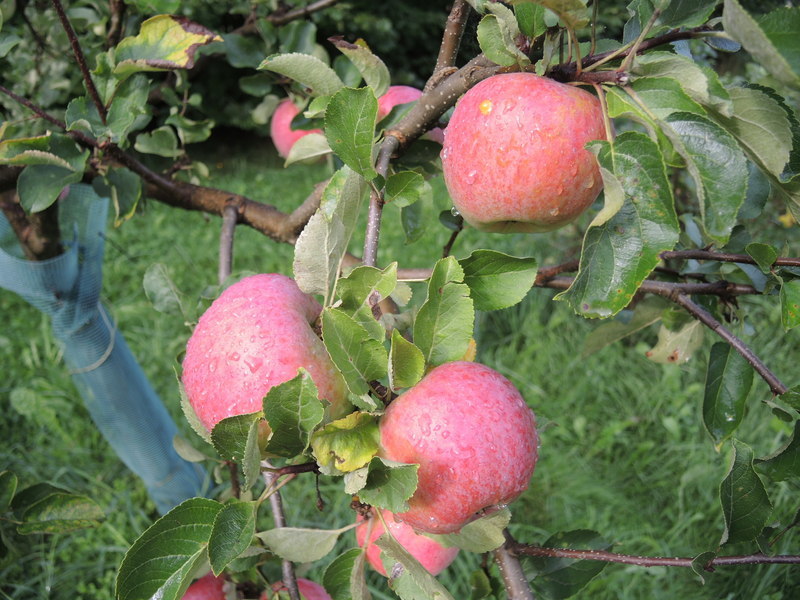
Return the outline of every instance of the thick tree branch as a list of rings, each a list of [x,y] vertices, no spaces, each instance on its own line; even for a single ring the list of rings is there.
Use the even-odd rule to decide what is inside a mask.
[[[651,557],[631,555],[595,550],[580,550],[557,548],[548,548],[518,543],[514,543],[510,548],[514,553],[529,556],[572,559],[577,560],[590,560],[626,564],[647,567],[661,566],[678,567],[693,567],[694,558],[670,557]],[[717,557],[702,566],[705,571],[713,571],[715,567],[750,564],[800,564],[800,555],[780,555],[770,556],[759,553],[755,554]]]
[[[79,41],[77,36],[64,10],[61,0],[52,0],[52,3],[57,13],[62,26],[70,42],[70,44],[80,69],[88,92],[97,109],[103,124],[106,124],[107,116],[107,110],[100,97],[97,89],[94,83]]]
[[[506,542],[499,548],[493,552],[494,558],[501,576],[509,600],[535,600],[535,596],[530,586],[520,563],[518,555],[514,549],[518,544],[514,540],[509,532],[505,529],[504,534],[506,538]]]
[[[11,226],[19,242],[25,256],[28,260],[39,261],[48,259],[60,255],[63,250],[61,243],[57,203],[40,212],[29,215],[24,210],[16,198],[13,192],[0,193],[0,208]]]

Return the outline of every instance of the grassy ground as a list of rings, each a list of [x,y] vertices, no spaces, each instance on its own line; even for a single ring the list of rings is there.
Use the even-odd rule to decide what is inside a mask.
[[[541,426],[541,458],[530,489],[513,507],[513,532],[520,541],[538,543],[557,531],[580,529],[598,530],[619,552],[665,556],[693,556],[714,548],[723,529],[717,489],[728,468],[727,452],[716,453],[699,419],[705,373],[704,353],[683,366],[660,366],[645,359],[644,352],[655,339],[655,330],[648,330],[632,341],[616,343],[586,358],[580,354],[584,338],[598,324],[577,318],[547,290],[534,290],[522,304],[504,311],[479,315],[477,327],[478,359],[511,377],[536,412]],[[17,472],[23,485],[44,480],[96,497],[109,516],[98,529],[51,537],[35,536],[18,541],[19,559],[0,564],[0,598],[105,599],[111,598],[116,568],[128,546],[156,515],[141,485],[119,462],[93,427],[64,368],[44,317],[10,293],[0,293],[4,327],[0,334],[0,353],[4,374],[1,385],[0,466]],[[137,218],[118,229],[108,229],[104,298],[147,375],[188,438],[201,445],[182,420],[173,368],[190,332],[182,318],[155,312],[142,289],[144,271],[156,262],[165,264],[178,287],[191,299],[215,283],[219,220],[150,203]],[[789,566],[721,569],[707,576],[705,585],[689,570],[609,566],[577,597],[604,599],[740,598],[787,599],[800,595],[800,570]],[[216,186],[245,193],[288,210],[302,200],[310,185],[325,176],[325,166],[282,171],[270,150],[255,148],[223,148],[221,162],[209,161]],[[774,307],[748,299],[756,332],[748,341],[790,385],[796,382],[797,332],[784,335]],[[462,257],[475,247],[492,247],[552,264],[575,248],[575,238],[569,230],[544,236],[484,236],[469,230],[456,241],[455,254]],[[353,515],[335,482],[322,481],[322,492],[329,505],[323,514],[313,510],[313,479],[293,481],[287,492],[288,521],[294,526],[333,527],[352,522]],[[242,227],[236,233],[235,270],[291,272],[291,250]],[[770,393],[760,379],[753,387],[747,420],[739,435],[761,456],[777,448],[788,431],[761,403]],[[383,232],[380,260],[384,264],[400,256],[401,266],[429,266],[449,235],[435,224],[436,233],[417,245],[404,247],[396,214],[388,213]],[[457,598],[469,594],[469,575],[481,558],[463,553],[441,578]],[[771,487],[775,520],[786,524],[797,509],[797,487]],[[796,553],[796,534],[785,535],[777,550]],[[308,575],[318,577],[325,564],[308,566]],[[730,548],[731,553],[752,551],[751,547]],[[705,348],[715,341],[707,334]],[[375,598],[392,597],[376,591]]]

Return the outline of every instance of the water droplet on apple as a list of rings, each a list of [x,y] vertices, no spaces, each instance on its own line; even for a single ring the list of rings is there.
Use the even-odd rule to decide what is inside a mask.
[[[252,374],[259,370],[263,363],[263,361],[260,357],[254,356],[248,356],[244,361],[246,365],[249,369]]]
[[[216,369],[216,360],[212,360],[208,365],[208,370],[213,373]]]
[[[454,207],[452,207],[450,211],[452,215],[452,216],[456,217],[460,216],[460,214],[458,210]]]
[[[240,353],[233,351],[235,352],[230,353],[227,358],[231,361],[239,361],[240,357]]]
[[[553,207],[549,212],[551,216],[556,217],[559,213],[560,212],[558,207]]]
[[[468,185],[472,185],[474,182],[477,175],[477,171],[475,170],[471,170],[467,175],[465,180]]]
[[[441,437],[444,439],[447,439],[450,435],[450,434],[449,430],[445,430],[441,433]]]

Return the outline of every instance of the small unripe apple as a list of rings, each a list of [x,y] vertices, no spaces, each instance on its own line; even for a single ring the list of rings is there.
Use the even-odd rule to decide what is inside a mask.
[[[543,232],[558,228],[574,220],[589,207],[601,191],[602,181],[595,156],[583,147],[590,141],[606,138],[602,108],[597,98],[587,91],[530,73],[512,73],[492,76],[477,84],[459,99],[449,123],[441,155],[445,182],[454,205],[466,222],[478,229],[491,232]]]
[[[301,138],[311,133],[322,133],[322,130],[318,129],[310,130],[292,129],[291,126],[292,121],[299,112],[297,106],[288,98],[280,102],[273,113],[270,125],[270,136],[279,154],[282,158],[286,158],[294,144]]]
[[[417,489],[408,502],[409,510],[395,516],[418,531],[441,534],[456,532],[486,509],[506,505],[518,497],[527,488],[538,457],[538,438],[534,414],[512,383],[497,371],[478,363],[457,361],[435,367],[416,385],[396,398],[388,407],[380,422],[381,454],[385,458],[399,462],[419,464]]]
[[[342,416],[348,408],[346,387],[341,376],[335,368],[322,342],[311,327],[321,312],[321,305],[312,297],[302,292],[292,278],[278,274],[261,274],[245,278],[227,288],[211,305],[201,317],[188,342],[184,359],[182,380],[189,401],[202,424],[210,431],[221,419],[235,415],[252,413],[261,410],[263,397],[274,386],[294,378],[301,366],[306,369],[317,387],[320,398],[327,401],[327,411],[330,418]]]
[[[401,546],[417,559],[427,571],[436,576],[452,563],[459,551],[457,547],[446,548],[433,539],[416,533],[412,527],[406,523],[395,520],[394,516],[389,510],[381,510],[382,516],[391,534]],[[384,525],[376,515],[366,522],[359,514],[358,520],[363,522],[355,530],[356,540],[359,546],[364,547],[366,541],[366,557],[371,566],[382,575],[386,576],[386,571],[381,560],[382,550],[373,542],[385,532]],[[367,543],[367,535],[370,525],[372,520],[372,529]]]
[[[378,109],[377,120],[380,121],[386,117],[396,105],[408,103],[416,101],[422,96],[422,91],[415,87],[403,85],[395,85],[388,88],[387,92],[378,99]],[[444,133],[442,129],[438,127],[426,132],[425,137],[442,145],[444,138]]]
[[[305,600],[333,600],[327,592],[324,587],[319,584],[304,578],[297,578],[298,590]],[[272,591],[277,594],[279,592],[288,590],[281,582],[276,582],[272,587]],[[261,595],[261,600],[268,600],[272,597],[265,592]]]
[[[215,576],[210,572],[192,583],[184,594],[181,600],[225,600],[226,596],[224,590],[225,578]]]

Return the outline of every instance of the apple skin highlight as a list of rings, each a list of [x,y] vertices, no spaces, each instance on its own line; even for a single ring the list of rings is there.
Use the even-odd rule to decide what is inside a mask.
[[[590,206],[602,189],[602,178],[594,155],[584,147],[589,141],[606,139],[603,111],[598,99],[587,91],[530,73],[511,73],[492,76],[477,84],[459,99],[448,125],[441,155],[445,182],[455,207],[467,223],[479,230],[504,233],[550,231],[571,222]]]
[[[477,363],[459,361],[443,364],[433,369],[415,386],[402,394],[390,404],[380,422],[382,457],[399,462],[419,464],[417,489],[408,502],[410,509],[395,516],[418,531],[439,534],[457,532],[481,511],[510,503],[528,487],[538,456],[538,439],[535,416],[513,384],[497,371]]]

